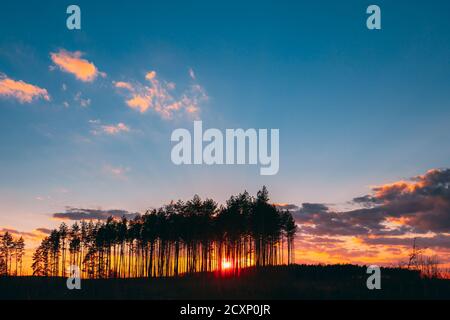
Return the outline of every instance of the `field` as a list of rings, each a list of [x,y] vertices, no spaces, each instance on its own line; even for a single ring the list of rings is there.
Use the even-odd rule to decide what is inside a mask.
[[[347,265],[314,266],[294,265],[260,268],[250,268],[241,270],[239,275],[231,275],[225,276],[212,273],[199,273],[194,275],[175,277],[120,279],[82,279],[81,290],[67,290],[65,278],[27,277],[0,277],[0,299],[111,299],[149,299],[153,300],[220,299],[290,299],[399,299],[450,299],[450,280],[421,278],[417,272],[400,269],[382,268],[381,273],[381,290],[368,290],[366,286],[366,268],[361,266]]]

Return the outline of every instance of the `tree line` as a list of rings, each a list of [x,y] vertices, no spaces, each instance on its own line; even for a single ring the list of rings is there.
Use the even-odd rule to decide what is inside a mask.
[[[215,271],[222,272],[238,272],[242,267],[290,264],[294,261],[294,239],[297,228],[294,220],[290,212],[281,210],[269,203],[268,191],[264,186],[254,198],[246,192],[230,197],[224,206],[220,206],[212,199],[202,200],[197,194],[192,200],[172,202],[160,208],[150,210],[132,219],[123,218],[119,219],[109,218],[103,222],[84,221],[76,222],[70,227],[63,223],[43,240],[33,255],[32,274],[40,276],[67,276],[67,266],[78,266],[82,277],[90,278],[175,276],[187,273]]]
[[[16,240],[8,231],[1,235],[0,236],[0,276],[12,275],[17,276],[22,275],[23,259],[25,252],[25,244],[24,240],[21,236]]]

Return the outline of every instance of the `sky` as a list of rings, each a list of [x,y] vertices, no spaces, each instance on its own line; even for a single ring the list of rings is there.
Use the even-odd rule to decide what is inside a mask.
[[[273,203],[292,204],[299,223],[326,226],[326,218],[336,213],[344,220],[360,207],[375,209],[414,197],[420,191],[438,187],[444,194],[437,200],[430,195],[430,202],[444,201],[445,206],[425,211],[432,221],[440,221],[444,228],[417,226],[417,209],[394,214],[386,208],[382,221],[413,228],[393,236],[436,238],[439,248],[425,239],[425,244],[450,262],[448,177],[450,125],[450,26],[448,1],[376,1],[381,10],[382,30],[368,30],[366,8],[373,3],[365,1],[118,1],[75,1],[81,9],[81,30],[67,30],[66,25],[68,1],[19,1],[2,1],[0,16],[0,231],[13,230],[28,237],[30,244],[62,221],[54,215],[74,208],[106,211],[114,209],[138,212],[178,199],[187,200],[195,194],[213,198],[222,203],[231,195],[247,190],[253,195],[263,185],[268,186]],[[204,128],[276,128],[280,130],[280,170],[275,176],[260,176],[258,167],[253,165],[209,166],[175,166],[170,159],[172,131],[178,128],[192,129],[194,120],[202,120]],[[318,231],[305,228],[299,236],[297,260],[301,262],[389,262],[407,251],[409,244],[375,232],[380,228],[366,228],[366,233],[355,230],[345,234],[334,229]],[[385,197],[381,190],[394,190],[398,198]],[[364,195],[373,197],[363,203],[353,200]],[[323,204],[312,210],[306,204]],[[368,241],[369,236],[385,240]]]

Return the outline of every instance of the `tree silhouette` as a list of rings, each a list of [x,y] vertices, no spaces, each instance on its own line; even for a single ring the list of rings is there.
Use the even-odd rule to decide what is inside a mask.
[[[21,237],[14,243],[14,247],[15,253],[14,251],[15,259],[15,274],[19,276],[22,275],[23,259],[24,254],[25,256],[25,243],[23,237]]]
[[[109,218],[104,222],[83,221],[76,223],[69,229],[64,223],[43,240],[33,255],[33,274],[43,276],[65,276],[65,269],[69,264],[79,266],[83,277],[94,278],[176,276],[187,273],[215,271],[237,273],[242,267],[275,265],[293,262],[293,246],[295,234],[297,230],[295,222],[289,211],[281,211],[269,202],[268,189],[264,186],[254,199],[246,192],[230,197],[224,206],[220,206],[212,199],[202,200],[197,194],[189,201],[172,202],[160,208],[150,210],[130,220]],[[287,260],[282,252],[286,243]],[[69,256],[67,260],[67,249]]]
[[[287,240],[287,244],[288,254],[287,252],[288,260],[288,264],[290,264],[295,260],[294,255],[294,243],[295,235],[297,231],[297,226],[294,219],[292,215],[289,211],[286,210],[281,213],[282,227],[284,233]]]
[[[23,256],[25,255],[25,245],[24,240],[21,236],[19,239],[15,240],[11,234],[7,231],[2,235],[0,235],[0,275],[21,275],[22,273]]]

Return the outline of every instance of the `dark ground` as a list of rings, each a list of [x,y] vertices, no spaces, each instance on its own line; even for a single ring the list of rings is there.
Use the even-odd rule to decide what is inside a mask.
[[[67,290],[65,278],[26,277],[0,277],[0,299],[141,299],[184,299],[292,299],[450,299],[450,280],[432,279],[422,279],[417,272],[399,269],[382,269],[381,290],[368,290],[366,286],[366,280],[369,276],[365,267],[349,265],[315,266],[296,265],[292,266],[267,267],[258,269],[252,268],[241,270],[240,276],[230,276],[224,277],[211,273],[198,274],[176,278],[130,279],[113,279],[81,280],[81,290]]]

